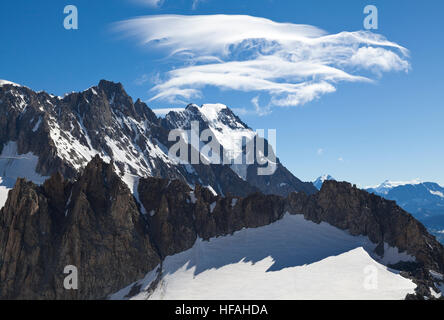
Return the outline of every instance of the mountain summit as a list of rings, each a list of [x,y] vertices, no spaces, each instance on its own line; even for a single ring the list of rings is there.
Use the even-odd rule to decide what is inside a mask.
[[[27,168],[26,177],[37,183],[41,183],[43,179],[59,171],[67,180],[75,178],[97,154],[107,162],[112,162],[119,176],[127,183],[131,190],[135,190],[139,179],[143,177],[158,177],[182,180],[193,186],[199,184],[210,187],[215,193],[223,195],[229,193],[244,196],[258,191],[283,195],[294,191],[312,193],[316,191],[311,183],[304,183],[295,177],[278,161],[276,173],[269,176],[258,176],[257,171],[258,165],[184,164],[169,156],[168,150],[175,143],[167,138],[172,129],[190,130],[192,121],[198,121],[200,130],[209,129],[226,151],[233,151],[240,134],[255,137],[256,133],[244,123],[226,106],[219,104],[207,104],[200,107],[191,104],[182,112],[171,112],[164,118],[158,118],[146,104],[139,100],[134,102],[124,89],[123,84],[102,80],[98,84],[81,92],[73,92],[61,97],[54,96],[44,92],[35,92],[28,88],[4,81],[0,87],[0,178],[0,193],[12,188],[12,184],[5,181],[13,181],[22,175],[17,168]]]
[[[335,180],[331,175],[325,174],[316,179],[313,183],[314,186],[319,190],[320,190],[322,186],[325,181]]]

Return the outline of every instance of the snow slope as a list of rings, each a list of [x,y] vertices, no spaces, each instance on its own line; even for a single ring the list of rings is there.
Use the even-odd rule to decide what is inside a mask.
[[[11,181],[4,178],[0,177],[0,209],[3,207],[6,202],[8,195],[9,190],[13,187],[12,181]],[[12,183],[12,187],[11,185]]]
[[[17,144],[14,142],[8,142],[3,148],[2,152],[0,155],[0,209],[3,207],[6,201],[9,190],[13,188],[17,178],[23,177],[30,181],[32,181],[37,184],[41,184],[48,178],[40,175],[35,171],[38,161],[38,157],[30,153],[20,155],[17,151]]]
[[[253,229],[244,229],[229,236],[214,238],[207,242],[199,239],[192,248],[186,251],[166,258],[162,266],[161,275],[157,269],[147,274],[145,278],[134,284],[141,285],[141,292],[131,299],[296,299],[403,299],[409,293],[413,293],[416,286],[411,280],[402,277],[394,271],[387,268],[370,255],[375,246],[365,237],[355,237],[326,223],[316,224],[304,219],[302,215],[287,215],[283,219],[265,227]],[[389,255],[385,259],[394,262],[412,258],[398,253],[396,249],[392,248]],[[125,299],[133,284],[114,294],[110,299]]]

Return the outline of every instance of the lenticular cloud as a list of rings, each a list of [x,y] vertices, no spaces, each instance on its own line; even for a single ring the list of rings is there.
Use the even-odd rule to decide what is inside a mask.
[[[313,26],[274,22],[268,19],[243,15],[205,15],[201,16],[158,15],[137,18],[117,23],[117,29],[127,35],[135,38],[143,44],[164,50],[166,57],[175,65],[163,76],[164,80],[151,89],[153,94],[152,100],[176,101],[182,99],[186,100],[202,96],[202,91],[207,85],[224,89],[262,94],[268,97],[268,106],[298,106],[318,98],[322,95],[336,90],[337,83],[342,81],[355,82],[371,82],[374,75],[380,76],[383,72],[400,71],[408,72],[410,66],[408,60],[408,50],[380,35],[368,31],[346,32],[331,34]]]

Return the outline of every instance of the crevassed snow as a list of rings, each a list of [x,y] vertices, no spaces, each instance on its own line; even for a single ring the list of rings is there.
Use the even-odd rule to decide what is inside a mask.
[[[302,215],[287,215],[283,219],[265,227],[241,230],[232,235],[215,238],[205,241],[198,239],[193,247],[186,251],[166,258],[162,265],[162,271],[159,278],[157,268],[135,284],[141,285],[142,291],[131,299],[228,299],[232,300],[245,299],[403,299],[409,293],[413,293],[416,286],[411,280],[404,278],[397,273],[378,262],[372,253],[375,246],[364,236],[355,237],[326,223],[316,224],[304,219]],[[132,288],[132,284],[113,295],[111,299],[123,299]],[[159,280],[154,290],[146,291],[156,279]]]
[[[38,157],[30,153],[18,155],[16,142],[11,141],[4,145],[2,152],[0,155],[0,208],[2,208],[6,201],[9,189],[12,189],[17,179],[23,177],[37,184],[42,184],[47,178],[35,172],[38,161]]]

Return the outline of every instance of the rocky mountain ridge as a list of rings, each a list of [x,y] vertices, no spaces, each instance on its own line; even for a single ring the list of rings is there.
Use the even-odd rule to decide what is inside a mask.
[[[206,108],[190,105],[185,112],[179,113],[172,112],[163,119],[157,117],[148,106],[139,99],[134,102],[128,95],[121,84],[103,80],[98,85],[81,92],[74,92],[58,98],[45,92],[35,92],[28,88],[6,82],[0,86],[0,156],[4,147],[10,143],[17,144],[16,157],[28,153],[39,157],[34,171],[42,176],[49,176],[59,171],[66,179],[74,179],[97,154],[108,162],[112,160],[118,173],[132,190],[136,188],[138,177],[158,177],[172,179],[181,179],[191,185],[200,184],[211,187],[215,192],[222,195],[232,193],[242,196],[261,190],[264,192],[285,195],[292,191],[317,192],[311,183],[304,183],[295,177],[279,163],[277,173],[266,177],[258,176],[255,170],[258,166],[246,166],[242,169],[249,172],[245,177],[230,165],[181,164],[169,156],[168,150],[175,143],[167,138],[172,129],[187,129],[185,125],[194,120],[199,121],[201,129],[210,128],[215,135],[229,141],[242,131],[246,131],[251,137],[255,135],[228,107],[210,108],[211,118],[204,115]],[[228,132],[221,132],[222,128],[230,128]]]
[[[318,194],[293,193],[286,197],[256,193],[243,197],[230,196],[222,197],[199,185],[192,189],[183,181],[148,177],[140,179],[138,186],[139,199],[135,198],[116,172],[113,163],[107,164],[96,155],[76,181],[66,181],[61,174],[56,174],[40,186],[19,178],[0,214],[0,298],[5,299],[97,299],[104,298],[137,280],[160,264],[165,257],[189,249],[198,238],[206,240],[219,236],[228,235],[244,228],[255,228],[268,225],[280,219],[287,213],[304,215],[305,219],[315,222],[326,222],[353,235],[367,236],[375,245],[375,254],[383,256],[387,246],[395,247],[416,258],[415,262],[406,262],[391,266],[398,269],[418,283],[418,297],[431,297],[430,290],[437,282],[430,273],[444,274],[444,248],[421,224],[391,201],[367,193],[347,183],[326,181]],[[73,291],[63,289],[63,268],[67,265],[76,265],[79,270],[79,290]]]

